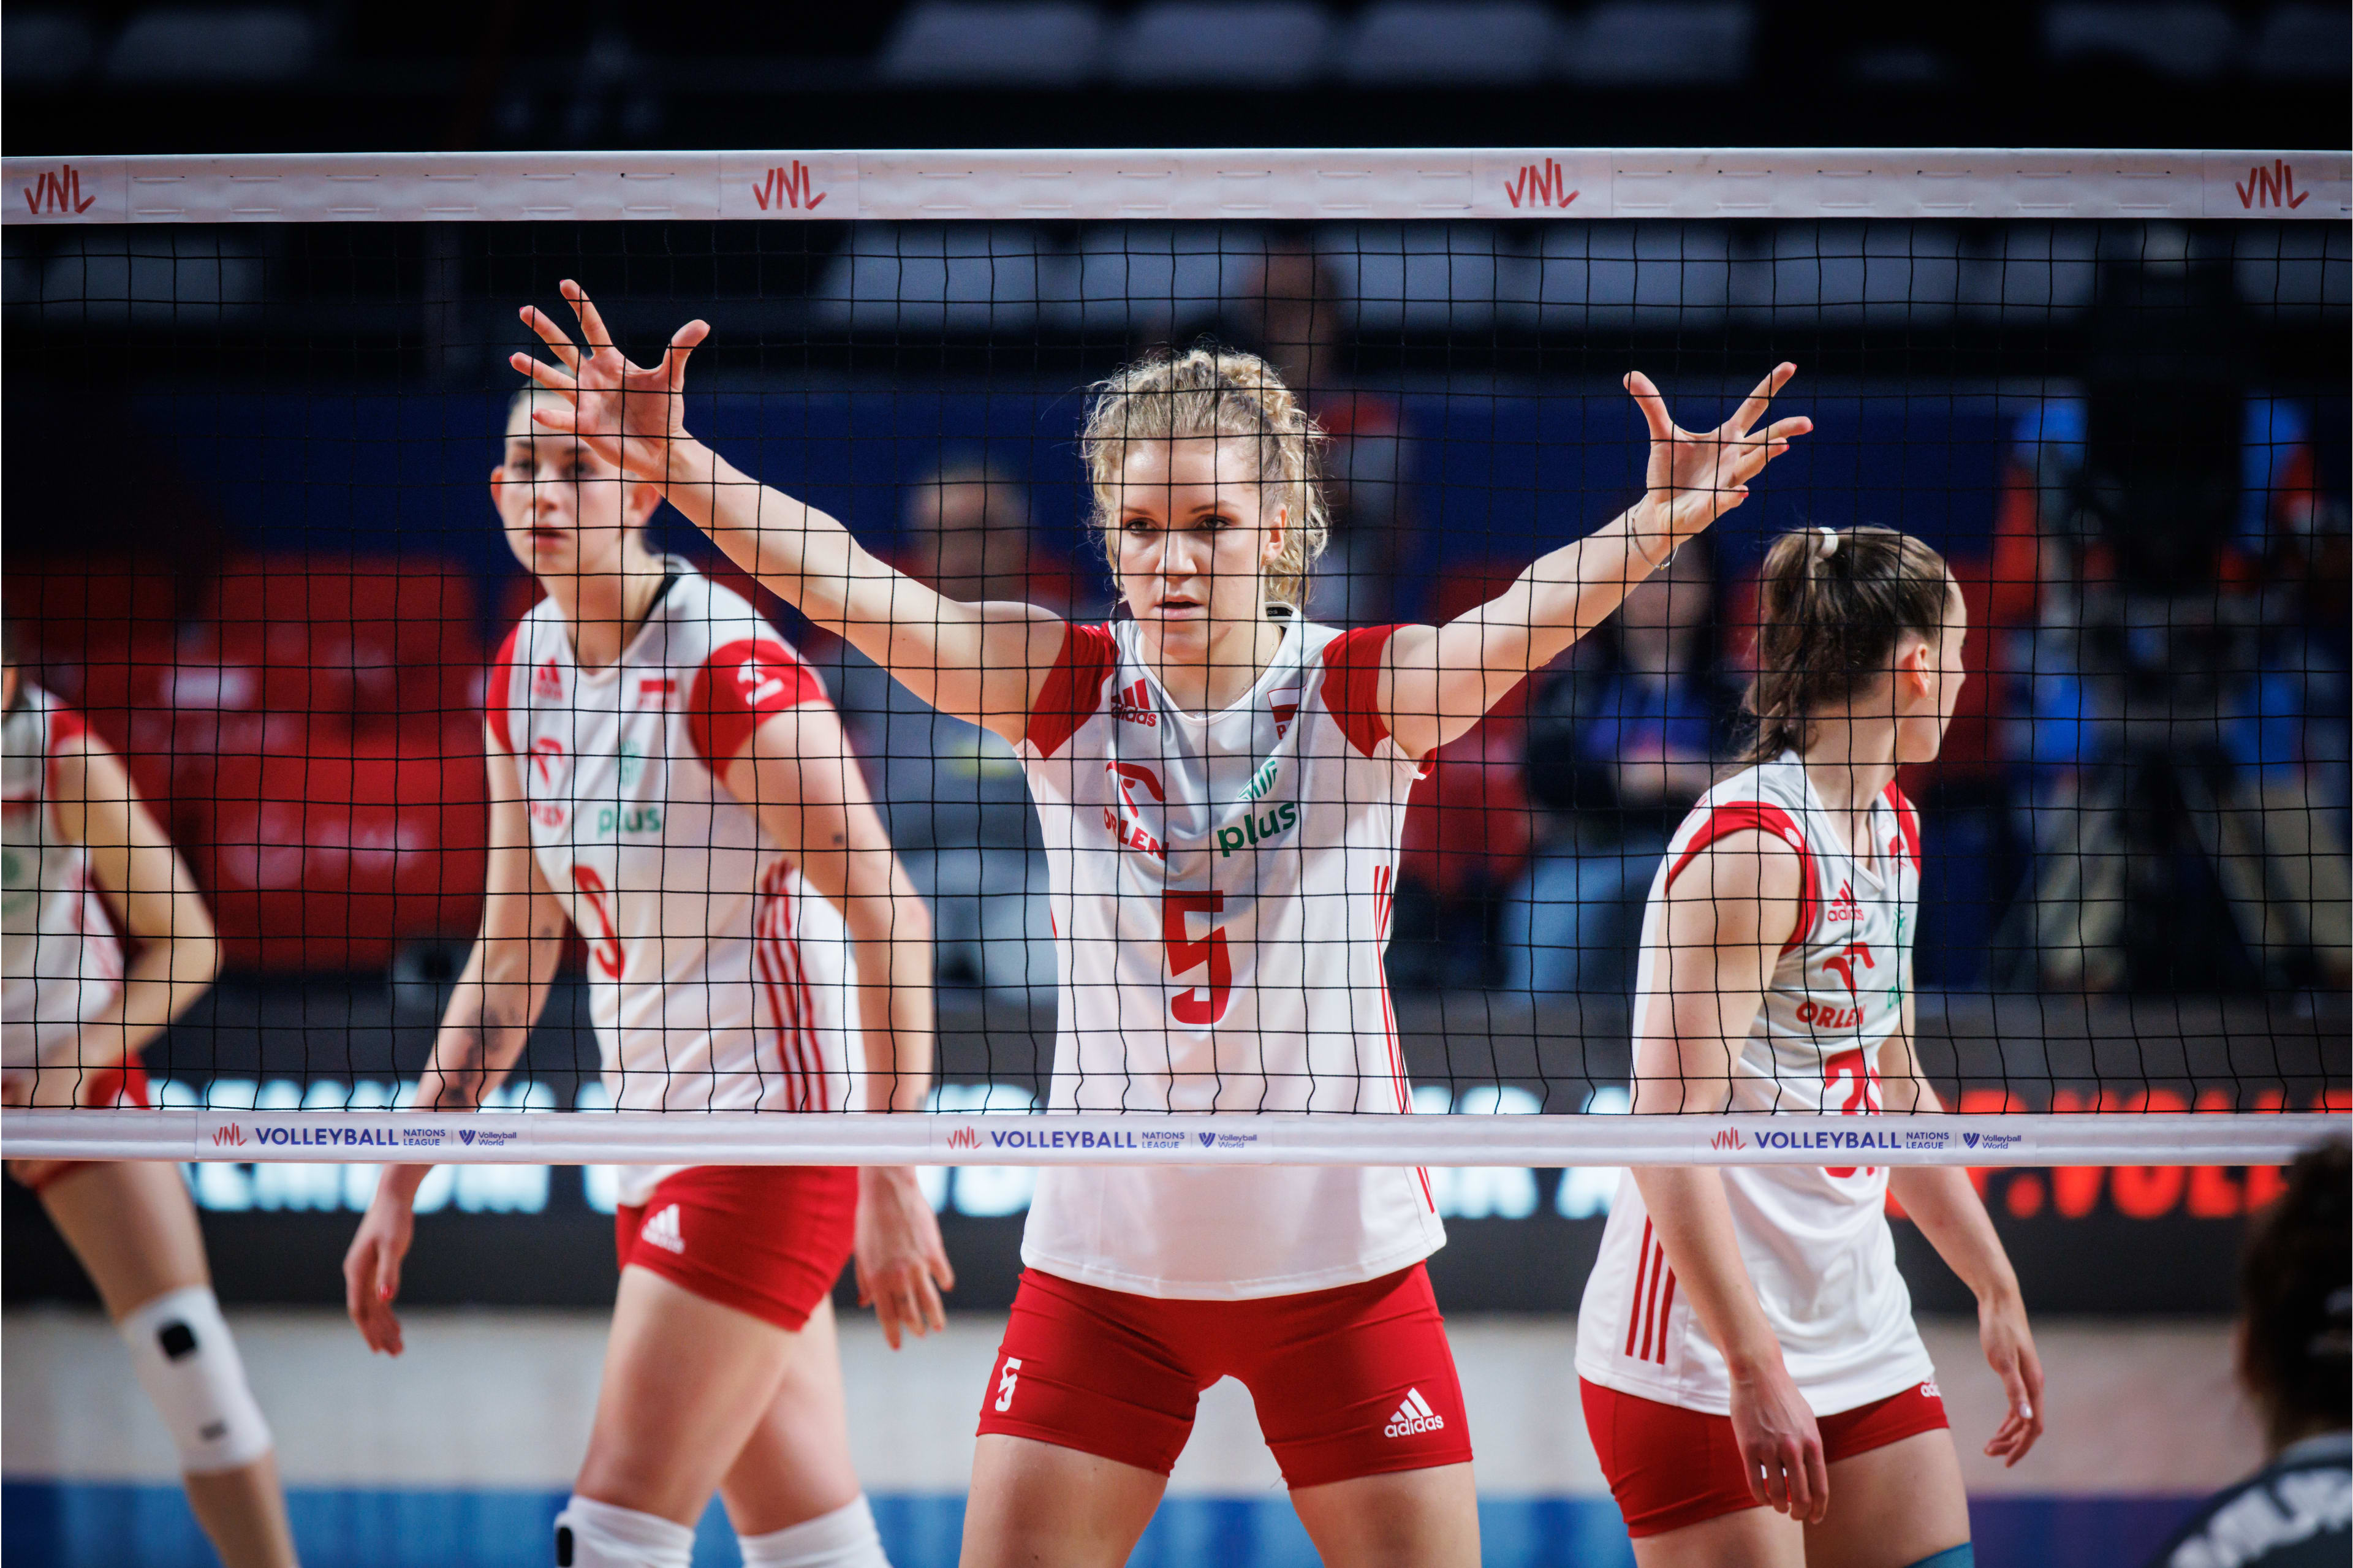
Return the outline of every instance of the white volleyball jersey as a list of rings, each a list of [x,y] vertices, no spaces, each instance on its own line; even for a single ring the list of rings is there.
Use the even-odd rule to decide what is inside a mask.
[[[607,1086],[618,1109],[836,1111],[849,1109],[853,963],[839,912],[805,880],[721,776],[766,716],[826,698],[815,674],[742,597],[674,562],[665,588],[615,665],[589,671],[577,665],[567,624],[550,600],[521,620],[493,663],[487,709],[492,738],[516,760],[539,869],[587,944],[591,1007]],[[669,1168],[624,1167],[621,1201],[641,1203]]]
[[[1665,890],[1702,848],[1734,832],[1764,831],[1797,849],[1802,871],[1797,926],[1774,967],[1762,1009],[1733,1069],[1730,1110],[1877,1114],[1881,1050],[1901,1029],[1917,910],[1920,850],[1916,814],[1893,784],[1871,808],[1867,858],[1852,854],[1792,752],[1727,779],[1703,797],[1672,839],[1653,883],[1644,921],[1633,1016],[1641,1028],[1661,984]],[[1853,1408],[1933,1379],[1934,1370],[1915,1325],[1885,1215],[1885,1168],[1733,1164],[1721,1168],[1742,1256],[1794,1380],[1818,1415]],[[1730,1390],[1723,1358],[1682,1296],[1632,1177],[1622,1177],[1580,1310],[1577,1365],[1582,1377],[1627,1393],[1694,1410],[1727,1413]]]
[[[1285,618],[1282,647],[1250,692],[1222,712],[1200,717],[1174,706],[1143,661],[1135,626],[1071,626],[1019,748],[1041,819],[1060,973],[1058,1037],[1050,1104],[1056,1110],[1406,1112],[1411,1104],[1383,968],[1402,824],[1417,766],[1390,738],[1374,700],[1389,627],[1344,633]],[[1241,1300],[1315,1290],[1374,1279],[1420,1260],[1444,1243],[1425,1173],[1413,1168],[1172,1167],[1053,1167],[1041,1172],[1024,1237],[1024,1262],[1064,1279],[1152,1297]]]
[[[80,1024],[103,1013],[122,993],[125,948],[96,884],[89,850],[62,833],[54,811],[53,764],[58,750],[86,731],[81,718],[45,690],[20,678],[18,700],[0,722],[0,990],[5,993],[0,1006],[0,1065],[13,1070],[35,1068],[45,1049],[56,1060],[72,1064]],[[110,1060],[86,1067],[112,1068]]]

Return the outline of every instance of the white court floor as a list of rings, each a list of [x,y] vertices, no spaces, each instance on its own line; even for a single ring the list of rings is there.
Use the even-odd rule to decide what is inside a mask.
[[[398,1363],[370,1355],[340,1313],[275,1310],[230,1312],[257,1394],[275,1429],[286,1481],[313,1487],[565,1489],[580,1457],[597,1386],[606,1325],[602,1312],[419,1310],[406,1314],[408,1352]],[[1973,1496],[2182,1494],[2210,1490],[2253,1468],[2261,1457],[2257,1428],[2232,1383],[2227,1323],[2050,1321],[2036,1327],[2049,1377],[2047,1437],[2024,1465],[2007,1472],[1976,1452],[1999,1422],[2002,1393],[1978,1353],[1973,1322],[1924,1321]],[[0,1468],[13,1479],[169,1482],[173,1454],[112,1331],[95,1311],[36,1308],[0,1315]],[[892,1353],[866,1317],[844,1320],[842,1339],[856,1462],[870,1491],[960,1493],[968,1475],[975,1419],[1003,1323],[1001,1316],[956,1315],[946,1332]],[[1482,1495],[1599,1497],[1607,1493],[1580,1416],[1571,1319],[1464,1316],[1448,1324],[1465,1387]],[[1229,1380],[1204,1395],[1199,1424],[1171,1482],[1178,1495],[1278,1494],[1282,1485],[1244,1390]]]

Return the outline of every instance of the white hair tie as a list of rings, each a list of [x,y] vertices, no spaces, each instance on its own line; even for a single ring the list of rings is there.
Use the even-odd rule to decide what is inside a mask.
[[[1821,536],[1825,542],[1820,553],[1820,559],[1827,560],[1837,552],[1840,542],[1840,536],[1833,529],[1822,527],[1817,531]]]

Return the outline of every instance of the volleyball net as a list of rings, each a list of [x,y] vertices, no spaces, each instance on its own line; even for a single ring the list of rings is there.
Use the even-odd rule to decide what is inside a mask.
[[[2329,152],[1498,151],[645,153],[6,159],[7,607],[19,668],[107,742],[195,876],[227,963],[222,981],[144,1052],[148,1105],[129,1104],[118,1062],[19,1009],[60,962],[42,926],[40,766],[8,757],[9,1157],[549,1163],[2263,1164],[2348,1126],[2348,529],[2353,160]],[[488,819],[482,714],[491,654],[534,597],[489,503],[530,303],[567,322],[558,281],[579,280],[629,356],[649,364],[683,321],[711,323],[688,380],[687,424],[743,471],[839,516],[869,548],[956,598],[1024,599],[1088,622],[1116,614],[1077,446],[1087,386],[1149,348],[1217,341],[1264,355],[1320,423],[1332,526],[1306,614],[1340,627],[1451,619],[1639,497],[1647,447],[1622,377],[1649,374],[1683,426],[1710,428],[1777,363],[1799,371],[1774,408],[1815,428],[1622,611],[1434,756],[1415,789],[1389,900],[1385,1016],[1418,1115],[1323,1113],[1217,1039],[1198,1113],[1147,1109],[1173,1047],[1139,1028],[1130,1108],[1050,1113],[1058,976],[1046,850],[1018,758],[767,597],[667,509],[653,541],[766,612],[818,670],[934,931],[941,1049],[928,1110],[865,1113],[854,1038],[839,1092],[792,1110],[650,1111],[599,1068],[595,900],[522,1061],[480,1112],[409,1110],[481,910]],[[1949,562],[1968,610],[1967,682],[1940,759],[1899,777],[1919,811],[1921,892],[1913,964],[1860,979],[1908,992],[1939,1115],[1626,1115],[1641,907],[1676,819],[1738,753],[1764,550],[1789,529],[1865,524],[1912,532]],[[1171,996],[1211,982],[1190,929],[1169,951]],[[601,833],[663,837],[618,792]],[[1880,1103],[1862,1061],[1846,1065],[1854,1111]]]

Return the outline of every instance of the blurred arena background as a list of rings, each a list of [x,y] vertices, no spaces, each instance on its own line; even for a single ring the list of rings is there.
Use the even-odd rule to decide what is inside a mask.
[[[1071,389],[1138,342],[1208,329],[1309,367],[1341,437],[1345,578],[1318,605],[1335,621],[1449,613],[1493,582],[1482,544],[1565,538],[1590,524],[1578,481],[1504,496],[1484,468],[1499,449],[1604,446],[1578,413],[1625,363],[1711,374],[1771,353],[1799,359],[1823,428],[1775,486],[1802,499],[1803,521],[1892,521],[1955,561],[1982,637],[1947,759],[1914,791],[1928,843],[1920,1004],[1926,1058],[1982,1107],[2084,1109],[2093,1063],[2166,1042],[2154,1079],[2195,1078],[2246,1043],[2340,1085],[2348,1071],[2343,968],[2316,946],[2250,939],[2242,904],[2179,828],[2146,846],[2147,897],[2097,933],[2036,891],[2066,808],[2124,749],[2135,658],[2166,670],[2211,658],[2211,626],[2143,638],[2105,663],[2071,619],[2091,570],[2058,515],[2119,368],[2104,302],[2156,257],[2211,287],[2188,308],[2232,344],[2217,530],[2233,568],[2200,587],[2244,637],[2221,766],[2321,805],[2341,857],[2347,808],[2348,248],[2343,226],[1606,224],[1510,237],[1451,224],[1436,249],[1400,226],[1166,229],[1046,223],[6,231],[5,600],[43,680],[90,712],[188,853],[222,923],[231,970],[148,1059],[164,1104],[390,1104],[422,1060],[479,905],[480,667],[525,585],[490,526],[480,490],[518,295],[549,285],[537,251],[576,258],[624,333],[667,329],[672,288],[732,299],[698,367],[719,391],[790,384],[797,395],[721,399],[720,444],[793,454],[797,483],[932,576],[1055,581],[1074,607],[1106,603],[1080,531]],[[1818,7],[1801,26],[1747,1],[0,7],[1,121],[12,153],[709,146],[1730,144],[2341,146],[2353,107],[2348,16],[2338,4],[2016,0],[1970,9]],[[209,1164],[191,1169],[223,1301],[275,1426],[306,1560],[316,1565],[540,1562],[585,1436],[613,1282],[610,1183],[596,1168],[446,1167],[427,1188],[406,1297],[411,1353],[372,1363],[342,1317],[339,1265],[373,1170]],[[1713,611],[1595,639],[1443,757],[1418,799],[1390,959],[1418,1110],[1623,1109],[1626,899],[1645,805],[1595,760],[1611,742],[1605,692],[1614,671],[1662,660],[1719,713],[1738,674],[1744,585],[1788,506],[1736,512],[1713,549]],[[1986,1175],[1995,1219],[2039,1313],[2052,1429],[2019,1470],[1970,1469],[1982,1562],[2063,1565],[2137,1562],[2198,1497],[2261,1457],[2231,1373],[2232,1262],[2268,1169],[2089,1168]],[[1430,1264],[1454,1326],[1480,1457],[1489,1563],[1630,1562],[1579,1419],[1573,1312],[1615,1173],[1437,1172],[1451,1244]],[[1044,1087],[1053,996],[1024,786],[1009,758],[957,748],[851,655],[809,641],[869,757],[930,759],[919,775],[876,781],[941,929],[943,1106],[1026,1107]],[[131,1370],[36,1202],[5,1189],[0,1552],[18,1565],[208,1562]],[[844,1318],[856,1456],[897,1563],[953,1562],[976,1402],[1017,1271],[1027,1173],[966,1169],[930,1178],[961,1279],[946,1338],[895,1355]],[[1229,1383],[1215,1392],[1138,1563],[1313,1562],[1250,1418]],[[1896,1226],[1960,1437],[1991,1430],[1968,1295],[1922,1241]],[[596,1057],[577,979],[565,981],[530,1056],[547,1108],[595,1102]],[[1530,308],[1496,279],[1531,255],[1620,279],[1603,310]],[[1906,259],[1892,301],[1928,330],[1894,348],[1865,331],[1875,243]],[[1083,282],[1102,257],[1163,269],[1171,310]],[[1473,1079],[1448,1039],[1476,1036],[1493,1057]],[[733,1561],[715,1512],[698,1562]],[[306,1089],[323,1039],[347,1058]]]

